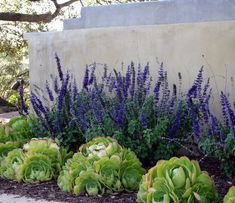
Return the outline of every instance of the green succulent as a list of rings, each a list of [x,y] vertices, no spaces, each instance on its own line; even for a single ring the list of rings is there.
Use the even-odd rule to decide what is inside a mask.
[[[57,182],[60,188],[64,191],[72,192],[79,195],[82,191],[88,192],[87,193],[92,196],[99,194],[108,193],[118,193],[122,191],[122,190],[131,191],[137,190],[139,183],[144,172],[140,162],[133,152],[123,148],[118,144],[116,140],[109,138],[100,137],[94,139],[80,147],[80,152],[74,154],[73,158],[68,160],[60,174],[58,178]]]
[[[20,166],[19,171],[17,175],[17,179],[19,182],[22,181],[28,183],[36,183],[38,182],[51,180],[54,174],[53,172],[53,168],[52,163],[49,157],[45,155],[41,154],[29,154],[25,156],[24,163]]]
[[[235,203],[235,186],[234,186],[230,187],[230,188],[228,192],[225,196],[223,202],[226,203]]]
[[[95,138],[94,138],[89,142],[85,144],[81,145],[81,146],[79,149],[81,153],[83,153],[84,156],[91,156],[95,155],[99,157],[107,156],[111,157],[110,156],[116,153],[119,153],[121,149],[121,147],[117,142],[115,139],[108,137],[97,137]]]
[[[60,148],[57,143],[53,140],[48,138],[38,138],[40,139],[33,138],[27,143],[23,145],[23,149],[18,149],[21,147],[21,143],[15,142],[0,143],[0,153],[1,157],[0,174],[3,178],[32,183],[49,180],[53,178],[57,178],[61,169],[63,164],[73,155],[67,152],[64,148]]]
[[[28,118],[24,116],[21,116],[13,118],[5,125],[11,130],[9,132],[10,136],[13,141],[17,141],[24,142],[32,138],[33,134],[32,134],[30,126],[30,122]]]
[[[3,125],[1,123],[0,128],[0,143],[5,143],[10,141],[21,142],[19,143],[24,143],[30,139],[31,139],[33,135],[31,131],[30,124],[29,124],[30,122],[27,117],[21,116],[13,118],[7,123]]]
[[[55,173],[55,175],[58,174],[61,168],[62,163],[62,159],[60,151],[60,148],[57,143],[53,140],[49,138],[32,138],[28,143],[24,144],[23,148],[26,153],[29,154],[41,154],[45,155],[49,157],[52,163]]]
[[[14,149],[19,148],[21,145],[21,143],[17,142],[8,142],[4,143],[0,143],[0,161],[6,157],[8,153]]]
[[[79,195],[82,191],[86,191],[90,196],[95,196],[99,194],[103,194],[104,192],[104,188],[101,183],[100,180],[100,176],[97,174],[91,169],[86,171],[81,172],[81,174],[76,178],[75,183],[74,190],[74,194],[75,194]]]
[[[14,180],[16,179],[16,175],[20,167],[24,160],[24,154],[22,149],[15,149],[11,151],[10,151],[7,156],[2,162],[0,168],[0,174],[2,178],[4,178]]]
[[[145,171],[141,166],[141,163],[136,156],[135,153],[130,151],[126,149],[123,149],[122,154],[122,160],[123,160],[121,164],[120,173],[121,181],[125,189],[125,190],[129,191],[138,190],[139,185],[135,183],[139,183],[140,182]]]
[[[106,186],[108,190],[115,192],[120,192],[121,190],[121,184],[119,171],[120,167],[120,161],[117,161],[117,158],[112,157],[110,158],[106,157],[102,157],[102,158],[94,163],[95,172],[101,177],[100,179],[105,186]]]
[[[199,164],[195,161],[190,161],[187,157],[183,157],[179,158],[174,157],[167,161],[163,160],[157,162],[156,166],[150,169],[147,174],[143,177],[139,187],[139,190],[137,195],[139,203],[153,203],[157,202],[168,203],[194,203],[198,202],[207,203],[213,203],[217,201],[217,193],[213,181],[206,172],[201,172]]]
[[[0,124],[0,143],[4,143],[10,141],[12,141],[11,137],[9,135],[10,128],[4,125]]]
[[[66,164],[63,166],[63,170],[61,171],[57,181],[58,186],[64,191],[68,192],[72,192],[75,184],[75,180],[77,176],[78,177],[82,171],[86,171],[87,169],[92,168],[92,166],[86,158],[80,153],[75,153],[72,158],[67,160]]]

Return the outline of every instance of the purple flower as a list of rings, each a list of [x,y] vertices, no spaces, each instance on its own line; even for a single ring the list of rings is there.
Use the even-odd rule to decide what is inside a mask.
[[[64,78],[62,82],[61,90],[60,90],[58,98],[58,103],[57,107],[58,109],[58,113],[60,114],[63,108],[64,101],[67,93],[68,91],[68,85],[70,77],[69,73],[67,73]]]
[[[201,132],[200,127],[199,120],[198,122],[195,118],[193,121],[193,130],[194,134],[196,137],[200,137]]]
[[[182,106],[182,102],[183,101],[179,102],[177,111],[175,120],[174,121],[172,125],[171,126],[170,131],[169,129],[169,134],[170,138],[174,138],[178,131],[181,127],[181,122]]]
[[[85,76],[84,74],[83,84],[83,88],[87,90],[89,89],[87,88],[89,84],[89,70],[88,65],[86,65]]]
[[[32,92],[31,91],[30,100],[35,112],[39,117],[42,116],[43,113],[44,117],[45,117],[48,112],[48,109],[45,108],[41,100]]]
[[[100,93],[95,89],[93,89],[89,94],[89,100],[90,108],[93,113],[94,119],[95,117],[96,122],[101,123],[103,122],[103,118],[102,107],[100,104],[98,94]]]
[[[148,126],[148,122],[146,117],[142,111],[139,117],[139,119],[141,123],[142,127],[146,129]]]
[[[164,80],[164,70],[163,63],[161,63],[160,66],[158,73],[158,81],[160,82]]]
[[[174,108],[175,102],[176,104],[177,96],[177,88],[175,84],[173,84],[173,90],[172,95],[168,108],[168,113],[172,113]]]
[[[125,104],[123,103],[118,103],[115,107],[115,120],[120,128],[121,127],[122,127],[124,123],[125,119]]]
[[[85,106],[80,96],[78,94],[77,103],[77,108],[75,108],[75,114],[78,119],[81,126],[83,130],[85,130],[89,127],[86,117],[86,111]]]
[[[158,104],[159,100],[160,90],[161,82],[157,82],[155,85],[154,92],[154,102],[155,110],[157,113],[158,108]]]
[[[73,83],[72,90],[72,101],[75,102],[76,100],[76,98],[78,94],[77,84],[75,78]]]
[[[63,74],[61,64],[60,59],[57,54],[58,53],[55,53],[55,57],[57,66],[57,70],[59,75],[60,80],[62,81],[63,79]]]
[[[132,76],[132,81],[130,91],[131,99],[133,100],[135,93],[135,85],[136,81],[134,80],[136,80],[136,76],[134,64],[135,63],[131,62],[131,66]]]
[[[49,83],[46,79],[46,90],[50,100],[52,103],[54,101],[54,97],[52,92],[49,86]]]
[[[93,83],[95,75],[94,75],[96,67],[96,63],[94,63],[92,67],[92,68],[89,81],[88,84],[91,85]]]
[[[57,95],[59,92],[58,79],[58,77],[55,77],[54,82],[54,90],[56,93]]]
[[[235,115],[234,111],[233,111],[229,101],[228,100],[228,99],[224,93],[222,91],[221,94],[221,98],[222,112],[226,126],[232,129],[232,128],[235,124]]]

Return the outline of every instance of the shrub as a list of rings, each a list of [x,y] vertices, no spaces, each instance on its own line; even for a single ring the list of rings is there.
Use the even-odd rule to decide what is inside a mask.
[[[87,142],[98,135],[109,136],[115,138],[121,145],[134,151],[144,165],[152,165],[159,159],[168,159],[175,154],[182,147],[186,149],[192,154],[195,152],[189,149],[189,147],[198,148],[206,155],[212,155],[218,157],[221,161],[226,174],[232,178],[235,172],[232,167],[234,164],[234,149],[235,131],[234,127],[235,119],[234,112],[225,95],[221,92],[221,100],[224,123],[215,117],[209,108],[212,89],[210,87],[210,79],[203,83],[203,66],[199,71],[193,84],[186,93],[181,92],[182,78],[180,73],[178,74],[179,80],[178,85],[174,84],[169,88],[167,71],[161,63],[154,85],[149,69],[149,63],[143,68],[132,63],[127,67],[126,72],[108,72],[107,65],[103,67],[104,72],[100,80],[95,75],[96,63],[86,67],[82,88],[78,88],[72,74],[63,72],[60,61],[57,55],[56,56],[58,75],[53,77],[53,84],[46,83],[47,98],[43,95],[44,100],[40,100],[40,95],[37,95],[38,89],[31,93],[31,102],[37,117],[31,120],[33,130],[39,136],[43,135],[49,137],[58,139],[63,145],[71,150],[76,151],[79,146],[86,141]],[[47,104],[53,103],[52,107]]]
[[[118,193],[123,190],[130,191],[134,191],[138,189],[138,185],[144,172],[140,162],[137,158],[134,153],[128,150],[121,147],[114,139],[110,138],[99,137],[95,138],[86,144],[80,147],[80,152],[74,154],[73,158],[68,160],[60,174],[58,178],[57,182],[59,186],[63,191],[72,192],[77,195],[84,191],[92,196],[100,194],[109,193]]]
[[[169,87],[167,73],[164,69],[163,64],[161,64],[154,89],[151,91],[152,79],[149,70],[148,64],[142,69],[139,65],[137,69],[133,63],[128,67],[126,73],[114,71],[109,73],[104,65],[104,73],[101,80],[98,80],[95,75],[96,64],[86,68],[83,83],[83,87],[79,90],[76,85],[76,81],[71,80],[72,75],[68,73],[64,74],[61,69],[61,65],[58,57],[56,55],[58,75],[53,81],[54,87],[52,91],[47,81],[46,88],[48,95],[48,100],[55,103],[52,108],[48,106],[33,92],[31,95],[31,101],[38,118],[35,123],[34,130],[38,132],[40,129],[44,129],[43,135],[59,139],[62,144],[70,149],[74,150],[85,141],[89,141],[98,134],[114,137],[122,145],[134,151],[141,160],[147,163],[153,163],[160,158],[168,158],[175,153],[179,146],[175,139],[183,139],[191,130],[188,111],[185,107],[187,100],[177,96],[182,94],[179,87],[179,93],[175,84],[171,88]],[[181,82],[181,75],[179,79]]]
[[[235,201],[235,186],[234,186],[230,187],[230,188],[227,194],[225,195],[224,200],[223,202],[226,203],[234,203]]]
[[[199,164],[195,161],[190,161],[187,157],[183,157],[179,158],[174,157],[167,161],[158,161],[156,165],[148,171],[148,172],[143,178],[140,184],[139,190],[137,195],[138,197],[138,202],[142,203],[165,202],[176,202],[174,203],[183,202],[216,202],[217,198],[217,195],[214,184],[212,180],[206,172],[201,172]]]

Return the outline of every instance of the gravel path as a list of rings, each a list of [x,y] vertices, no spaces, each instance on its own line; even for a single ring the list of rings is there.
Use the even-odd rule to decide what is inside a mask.
[[[53,201],[41,200],[37,200],[30,198],[22,196],[10,194],[0,194],[0,203],[60,203],[58,202]]]

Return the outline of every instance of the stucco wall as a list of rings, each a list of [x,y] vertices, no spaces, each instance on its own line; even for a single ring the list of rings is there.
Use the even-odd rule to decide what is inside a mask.
[[[126,66],[131,60],[137,63],[145,64],[149,62],[153,74],[156,72],[159,66],[157,62],[163,62],[168,70],[170,82],[176,82],[178,72],[182,72],[184,87],[189,87],[192,83],[200,67],[204,64],[207,77],[211,77],[211,83],[214,90],[214,97],[218,98],[220,90],[230,92],[231,101],[235,101],[235,92],[232,88],[231,77],[235,77],[235,21],[228,21],[226,22],[211,22],[180,24],[155,25],[141,26],[98,28],[91,29],[69,30],[51,33],[36,33],[25,36],[29,40],[30,76],[31,86],[36,85],[42,88],[44,86],[46,79],[50,79],[50,74],[56,73],[56,66],[54,58],[55,51],[60,56],[63,68],[68,69],[76,76],[78,82],[81,84],[83,75],[85,69],[85,65],[93,62],[102,63],[106,63],[110,69],[120,69],[122,61]],[[214,101],[214,110],[218,113],[217,103]],[[97,71],[102,73],[102,70]]]

